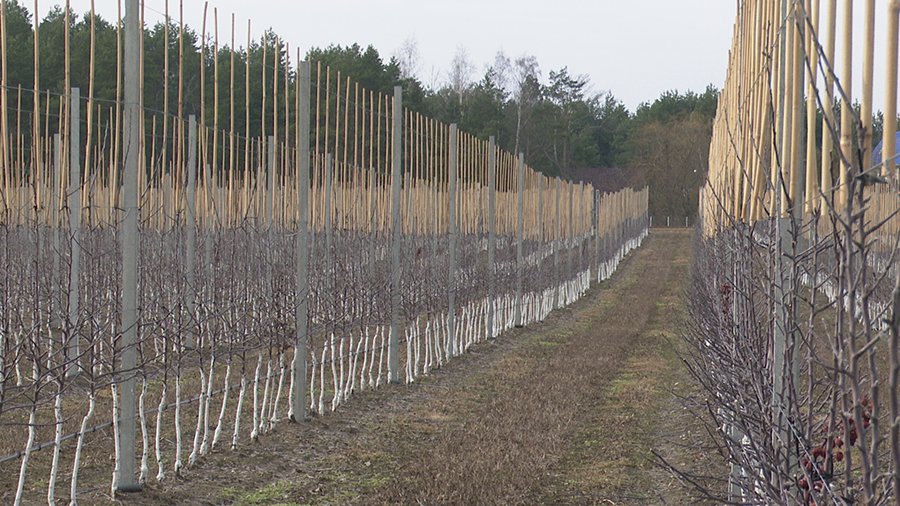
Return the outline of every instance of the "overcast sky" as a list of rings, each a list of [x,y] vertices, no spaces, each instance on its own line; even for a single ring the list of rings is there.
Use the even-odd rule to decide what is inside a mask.
[[[220,45],[231,40],[231,13],[235,15],[237,46],[246,45],[247,19],[252,20],[252,36],[257,39],[268,27],[300,51],[332,44],[372,44],[386,60],[408,39],[416,40],[420,55],[419,79],[427,85],[443,83],[457,48],[464,47],[480,78],[499,49],[512,59],[525,54],[536,56],[545,81],[549,72],[567,66],[571,75],[588,75],[594,91],[609,91],[632,111],[642,102],[652,101],[668,90],[702,92],[709,83],[719,88],[723,84],[737,3],[727,0],[692,0],[686,3],[667,0],[565,0],[543,1],[479,0],[349,0],[311,1],[283,0],[217,0],[209,3],[208,31],[211,35],[213,8],[218,9]],[[197,0],[184,1],[184,22],[200,32],[204,2]],[[146,0],[146,21],[149,26],[164,19],[165,0]],[[102,18],[113,21],[117,14],[116,0],[95,0],[96,9]],[[90,10],[90,0],[71,0],[72,8],[80,15]],[[38,0],[41,18],[58,1]],[[178,2],[170,0],[169,14],[177,21]],[[28,0],[19,0],[31,10],[34,3]]]

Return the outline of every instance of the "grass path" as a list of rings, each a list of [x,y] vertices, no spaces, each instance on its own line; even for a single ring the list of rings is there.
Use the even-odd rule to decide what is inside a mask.
[[[690,384],[672,347],[681,315],[680,296],[686,281],[693,238],[692,230],[654,228],[644,246],[630,255],[611,279],[594,287],[577,303],[551,314],[545,322],[509,332],[496,340],[473,347],[470,352],[411,386],[396,385],[356,396],[335,414],[319,417],[306,424],[281,424],[275,432],[234,452],[213,453],[183,476],[126,499],[133,504],[563,504],[683,504],[687,497],[672,477],[651,462],[651,447],[685,468],[703,465],[710,459],[691,444],[697,435],[688,416],[670,393]]]

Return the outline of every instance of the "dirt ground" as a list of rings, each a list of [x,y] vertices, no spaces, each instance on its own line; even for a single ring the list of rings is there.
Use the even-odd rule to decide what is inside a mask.
[[[695,393],[674,349],[681,312],[680,298],[688,271],[693,233],[687,229],[653,229],[643,247],[629,255],[612,278],[594,287],[577,304],[552,313],[544,322],[508,332],[495,340],[474,346],[468,353],[412,385],[396,385],[356,395],[336,412],[301,424],[279,424],[274,431],[237,449],[213,452],[182,475],[147,485],[142,493],[119,496],[120,503],[137,505],[182,504],[205,505],[458,504],[462,505],[499,504],[685,504],[693,502],[673,475],[655,464],[652,449],[688,472],[713,467],[716,457],[699,449],[702,433],[674,395]]]

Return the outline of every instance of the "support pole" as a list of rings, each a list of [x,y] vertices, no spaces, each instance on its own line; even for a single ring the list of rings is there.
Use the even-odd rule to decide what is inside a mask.
[[[69,226],[71,250],[68,295],[68,327],[66,347],[66,376],[70,378],[76,376],[79,371],[79,333],[80,291],[81,224],[82,202],[81,194],[80,139],[80,89],[74,86],[70,91],[69,179],[69,187],[67,200],[69,213]]]
[[[273,272],[274,254],[274,208],[275,186],[275,168],[276,152],[275,137],[270,135],[267,139],[267,170],[266,174],[267,182],[267,203],[266,226],[267,230],[266,261],[266,278],[267,302],[272,309],[274,295],[274,276]]]
[[[402,86],[395,86],[392,113],[392,132],[391,136],[392,146],[392,216],[393,240],[391,246],[392,267],[391,302],[391,316],[389,340],[389,361],[388,366],[390,383],[399,383],[399,340],[401,276],[400,253],[402,234],[402,225],[400,221],[402,173]]]
[[[522,309],[523,299],[524,265],[523,251],[524,229],[524,153],[520,152],[518,158],[518,206],[517,243],[517,283],[515,313],[515,327],[523,327],[523,313]]]
[[[567,182],[569,187],[568,206],[568,227],[565,245],[566,249],[566,261],[567,273],[565,277],[567,283],[573,279],[573,261],[572,248],[575,242],[574,229],[574,189],[575,185],[571,182]],[[565,293],[568,301],[568,287]]]
[[[456,292],[457,288],[456,269],[457,229],[458,225],[457,214],[457,189],[458,167],[458,131],[457,124],[450,124],[449,182],[449,242],[448,261],[449,265],[448,274],[448,310],[449,356],[454,356],[459,353],[456,329]]]
[[[596,254],[595,258],[596,272],[596,282],[602,282],[601,259],[605,249],[600,245],[605,243],[605,239],[600,230],[601,223],[602,193],[597,189],[594,190],[595,196],[595,248]]]
[[[187,280],[186,295],[186,305],[191,331],[186,333],[184,344],[186,348],[193,348],[195,344],[194,338],[198,333],[195,306],[196,287],[195,272],[195,255],[197,222],[196,221],[196,175],[197,171],[196,128],[196,115],[190,115],[188,130],[188,160],[186,169],[188,173],[187,216],[188,221],[186,235],[186,276]]]
[[[594,273],[590,278],[598,283],[600,277],[599,262],[600,251],[599,244],[599,208],[598,191],[592,187],[591,191],[592,197],[591,223],[593,236],[592,239],[594,254],[590,265],[595,269]]]
[[[139,0],[127,0],[124,27],[125,36],[124,47],[124,97],[123,140],[124,160],[123,205],[124,214],[121,237],[122,257],[122,318],[121,367],[117,380],[121,382],[119,458],[115,480],[115,490],[126,492],[141,490],[141,485],[135,481],[135,384],[136,348],[138,340],[138,316],[137,297],[139,230],[138,186],[140,163],[141,128],[140,93],[140,41],[142,32],[140,22],[141,16]]]
[[[789,304],[790,278],[792,269],[793,247],[791,228],[792,224],[792,217],[779,217],[776,222],[776,232],[778,240],[775,253],[775,271],[774,300],[775,311],[773,339],[773,414],[775,431],[773,444],[776,451],[780,454],[779,461],[786,462],[791,456],[790,442],[792,437],[787,428],[787,421],[788,412],[785,400],[787,390],[793,385],[793,381],[789,376],[794,370],[786,367],[786,355],[789,338],[788,324],[791,319]]]
[[[561,235],[560,201],[561,193],[561,180],[556,178],[556,224],[555,236],[553,242],[554,268],[554,287],[553,308],[555,309],[559,308],[559,295],[560,287],[559,264],[559,243]]]
[[[488,248],[488,305],[487,324],[488,336],[491,340],[495,337],[494,332],[494,304],[496,289],[496,269],[495,265],[496,249],[496,150],[495,137],[490,135],[489,140],[488,167],[489,203],[489,225]]]
[[[307,360],[308,306],[308,261],[309,257],[308,214],[310,163],[309,148],[310,108],[310,65],[308,61],[302,61],[298,63],[297,73],[299,96],[296,163],[297,169],[298,199],[298,217],[296,251],[296,328],[294,358],[293,364],[294,384],[292,412],[294,421],[308,421],[304,402],[307,388]]]
[[[584,269],[583,255],[584,253],[583,249],[584,241],[584,229],[583,231],[584,223],[584,183],[582,180],[579,184],[579,202],[580,214],[578,232],[579,232],[578,239],[578,262],[579,260],[578,269],[580,274]]]

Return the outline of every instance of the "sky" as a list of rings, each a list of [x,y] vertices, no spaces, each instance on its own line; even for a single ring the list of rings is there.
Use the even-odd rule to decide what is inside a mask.
[[[506,0],[352,0],[308,1],[286,0],[218,0],[208,2],[208,33],[212,34],[213,9],[217,9],[220,45],[231,42],[231,14],[235,17],[237,46],[246,46],[248,18],[251,22],[251,36],[256,40],[269,27],[294,48],[326,47],[331,44],[373,46],[386,61],[408,40],[415,41],[421,61],[416,76],[427,86],[444,84],[454,55],[462,47],[475,67],[475,81],[480,78],[499,50],[512,59],[525,55],[536,56],[544,82],[550,71],[567,67],[570,75],[588,76],[593,92],[609,92],[633,112],[641,102],[651,102],[668,90],[703,92],[710,83],[720,89],[724,81],[736,10],[735,0],[691,0],[685,3],[668,0],[564,0],[526,2]],[[199,32],[202,25],[204,2],[200,0],[184,1],[184,22]],[[150,26],[165,19],[166,0],[146,0],[145,21]],[[95,0],[95,9],[103,19],[112,20],[117,16],[117,0]],[[90,11],[90,0],[70,0],[73,10],[79,15]],[[39,0],[40,18],[60,0]],[[169,14],[177,22],[178,2],[170,0]],[[30,0],[19,0],[33,10]]]

